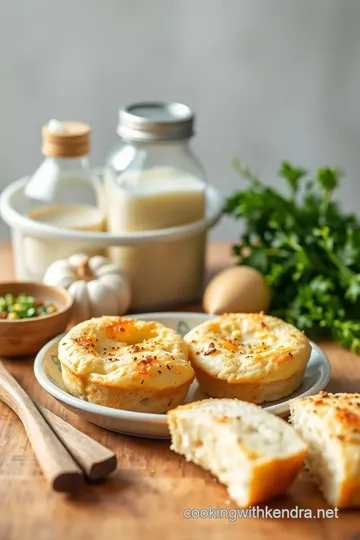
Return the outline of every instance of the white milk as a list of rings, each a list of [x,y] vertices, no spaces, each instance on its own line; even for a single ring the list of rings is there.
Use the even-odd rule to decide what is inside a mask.
[[[107,217],[108,229],[112,234],[159,229],[181,225],[203,219],[205,211],[205,187],[202,181],[191,175],[175,169],[158,167],[150,170],[123,173],[115,182],[111,176],[107,176],[105,181],[107,202]],[[189,301],[201,295],[205,242],[205,233],[187,238],[128,247],[115,247],[110,249],[110,257],[128,274],[132,288],[132,309],[154,309],[162,306]]]
[[[37,208],[29,213],[28,217],[32,219],[48,225],[64,228],[79,230],[104,231],[104,221],[100,210],[94,206],[77,204],[65,204],[63,205],[48,205]]]
[[[31,236],[24,236],[18,249],[23,249],[23,267],[17,269],[17,274],[21,276],[21,279],[29,279],[38,280],[42,278],[46,270],[51,263],[58,259],[66,258],[72,254],[78,252],[84,252],[89,255],[100,254],[104,254],[104,251],[99,249],[92,249],[82,242],[77,241],[73,242],[69,240],[48,239]],[[105,230],[105,226],[103,216],[100,210],[94,206],[77,204],[65,204],[63,205],[48,205],[37,208],[31,211],[28,215],[29,218],[45,224],[63,228],[79,230],[94,231],[101,231]]]

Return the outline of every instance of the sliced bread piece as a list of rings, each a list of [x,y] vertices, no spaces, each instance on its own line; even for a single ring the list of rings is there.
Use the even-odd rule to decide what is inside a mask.
[[[333,394],[322,392],[314,396],[296,399],[290,401],[291,423],[309,447],[306,464],[328,502],[332,505],[340,508],[360,506],[360,394],[351,394],[343,393]]]
[[[245,507],[271,498],[286,491],[290,487],[303,464],[307,449],[306,445],[287,422],[254,404],[234,399],[205,399],[168,411],[168,422],[172,440],[171,449],[211,472],[219,481],[227,486],[229,494],[239,506]]]

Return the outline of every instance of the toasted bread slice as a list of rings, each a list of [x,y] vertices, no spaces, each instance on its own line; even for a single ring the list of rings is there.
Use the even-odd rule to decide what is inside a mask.
[[[287,422],[271,414],[254,404],[234,399],[208,399],[175,408],[167,413],[172,442],[171,449],[211,472],[219,481],[227,486],[229,494],[239,506],[245,507],[271,498],[287,490],[294,480],[302,465],[306,455],[307,446]]]
[[[317,395],[291,401],[290,406],[291,415],[290,420],[292,424],[309,447],[307,462],[308,467],[328,502],[332,505],[340,508],[360,506],[360,394],[348,394],[344,393],[332,394],[322,392]]]

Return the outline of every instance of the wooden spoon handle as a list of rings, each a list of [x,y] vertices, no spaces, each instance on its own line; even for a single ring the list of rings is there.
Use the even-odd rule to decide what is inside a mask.
[[[109,474],[115,469],[117,464],[116,455],[110,450],[88,436],[75,428],[44,407],[36,405],[50,426],[86,474],[88,478],[95,480],[103,478]]]
[[[80,486],[84,481],[84,477],[80,468],[57,437],[38,410],[30,398],[26,393],[6,369],[0,360],[0,399],[8,405],[15,412],[22,422],[24,426],[40,467],[51,486],[56,491],[63,492],[72,491]]]

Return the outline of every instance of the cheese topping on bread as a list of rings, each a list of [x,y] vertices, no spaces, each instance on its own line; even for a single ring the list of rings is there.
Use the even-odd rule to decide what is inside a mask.
[[[311,352],[311,346],[305,335],[294,327],[277,318],[256,313],[258,314],[226,314],[215,320],[206,321],[190,331],[184,338],[189,345],[189,358],[194,368],[201,390],[212,397],[227,398],[236,398],[257,403],[280,399],[290,394],[300,386]]]
[[[268,382],[288,378],[299,370],[303,369],[309,358],[311,349],[309,342],[305,335],[293,326],[277,318],[261,314],[225,314],[217,319],[206,321],[189,332],[184,339],[188,342],[192,361],[194,365],[204,368],[208,373],[221,379],[225,379],[229,382],[246,381],[250,382],[264,376]]]
[[[228,487],[229,494],[241,507],[260,502],[285,491],[292,483],[301,467],[306,454],[306,445],[288,423],[253,404],[233,399],[209,399],[178,407],[167,413],[172,442],[172,449],[211,472]]]
[[[62,365],[63,379],[66,387],[73,394],[93,402],[121,408],[129,408],[133,407],[128,400],[130,392],[137,403],[135,410],[145,410],[148,405],[152,412],[164,412],[168,407],[164,406],[168,392],[172,389],[180,392],[182,402],[194,377],[194,372],[187,358],[187,344],[176,332],[156,322],[109,316],[91,319],[74,326],[59,343],[58,354]],[[144,395],[148,392],[156,392],[159,399],[162,395],[161,405],[154,402],[155,396]],[[180,403],[177,398],[174,402],[173,397],[166,402],[172,405]],[[121,393],[115,390],[126,390],[128,394],[125,400],[125,393],[121,398]],[[142,399],[144,408],[139,405]]]
[[[360,506],[360,394],[350,394],[342,393],[334,394],[322,392],[314,396],[291,400],[290,405],[291,416],[290,420],[292,424],[309,446],[309,452],[307,462],[310,471],[314,477],[328,502],[335,506],[342,507]]]

